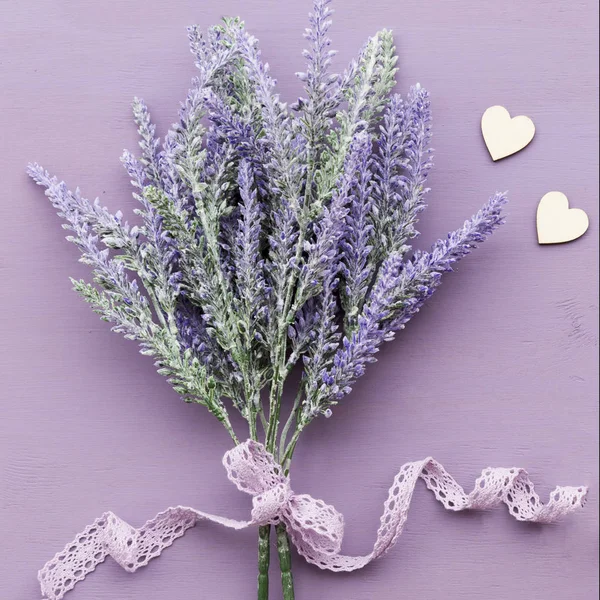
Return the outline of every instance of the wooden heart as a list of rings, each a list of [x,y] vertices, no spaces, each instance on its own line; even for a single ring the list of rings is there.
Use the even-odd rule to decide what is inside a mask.
[[[496,161],[520,151],[530,143],[535,133],[535,125],[529,117],[521,116],[511,118],[507,109],[501,106],[492,106],[486,110],[482,117],[481,128],[486,145],[494,161]]]
[[[581,237],[589,227],[589,220],[585,211],[577,208],[569,208],[569,200],[563,193],[554,191],[545,194],[539,203],[537,211],[537,228],[539,244],[552,244],[568,242]]]

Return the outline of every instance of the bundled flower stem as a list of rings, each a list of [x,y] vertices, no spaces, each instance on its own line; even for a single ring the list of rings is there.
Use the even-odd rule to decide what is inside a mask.
[[[203,35],[196,26],[187,31],[199,72],[173,126],[160,143],[145,103],[137,98],[132,106],[140,137],[140,157],[126,151],[121,158],[134,187],[139,223],[133,226],[116,214],[72,191],[37,164],[29,165],[29,175],[43,187],[86,263],[93,268],[93,283],[73,280],[74,289],[117,331],[138,343],[185,401],[203,405],[224,425],[235,444],[239,442],[228,413],[236,409],[248,423],[249,437],[262,440],[288,471],[301,432],[319,415],[331,416],[333,407],[347,395],[381,346],[405,326],[437,288],[443,274],[500,225],[505,195],[496,193],[478,213],[426,252],[410,250],[420,212],[425,209],[426,179],[432,166],[430,101],[428,93],[417,84],[405,98],[391,92],[395,84],[396,58],[391,32],[384,30],[373,36],[341,75],[331,73],[330,0],[315,0],[307,31],[306,72],[297,74],[305,85],[305,96],[289,107],[279,99],[268,65],[262,61],[256,42],[239,19],[226,19]],[[289,543],[283,524],[275,529],[285,600],[294,598]],[[259,529],[259,600],[268,599],[269,525]],[[302,371],[296,400],[286,416],[281,402],[285,383],[293,368]]]

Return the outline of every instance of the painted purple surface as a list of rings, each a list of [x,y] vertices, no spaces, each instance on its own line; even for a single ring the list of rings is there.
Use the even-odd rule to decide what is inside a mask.
[[[390,344],[330,420],[320,419],[305,432],[293,464],[293,487],[334,504],[347,517],[346,552],[365,553],[371,548],[387,487],[400,464],[433,454],[467,489],[486,465],[527,467],[544,496],[557,484],[590,485],[590,499],[584,511],[551,528],[517,524],[503,509],[485,514],[449,514],[420,486],[403,537],[391,553],[364,571],[346,575],[324,573],[294,559],[298,600],[417,599],[589,599],[597,597],[598,529],[598,6],[592,1],[431,2],[371,0],[366,11],[358,0],[338,0],[333,33],[341,67],[377,27],[394,28],[400,57],[400,89],[418,80],[431,91],[434,105],[436,166],[420,245],[456,226],[498,188],[511,190],[508,225],[458,269],[394,344]],[[227,481],[219,460],[230,441],[222,428],[200,407],[182,404],[133,344],[113,334],[71,291],[67,276],[86,276],[47,201],[23,173],[26,161],[35,160],[112,208],[133,209],[127,178],[117,159],[122,149],[137,144],[128,106],[134,94],[145,97],[162,131],[172,121],[194,71],[183,28],[192,21],[208,26],[224,15],[241,14],[258,38],[286,97],[293,101],[300,89],[292,73],[301,69],[302,30],[309,3],[268,0],[191,1],[93,0],[0,2],[0,364],[2,415],[0,422],[0,597],[13,600],[39,598],[35,572],[80,529],[108,508],[137,526],[168,505],[185,504],[236,518],[246,518],[250,501]],[[150,566],[131,576],[109,561],[67,597],[75,600],[252,599],[255,588],[255,534],[199,525]],[[487,154],[479,132],[479,116],[493,103],[533,117],[538,135],[525,151],[494,165]],[[590,215],[591,228],[583,238],[566,246],[539,247],[533,221],[538,200],[549,190],[560,190]],[[273,599],[281,597],[273,570]]]

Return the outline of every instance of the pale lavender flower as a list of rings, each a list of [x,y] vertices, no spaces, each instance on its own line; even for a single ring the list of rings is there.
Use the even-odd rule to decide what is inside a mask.
[[[263,142],[266,146],[265,152],[269,159],[265,167],[268,177],[269,191],[276,196],[282,196],[296,213],[303,200],[303,178],[306,168],[303,158],[305,153],[305,141],[300,134],[297,120],[292,118],[285,104],[280,101],[278,94],[274,92],[276,82],[270,75],[269,65],[261,61],[256,38],[243,31],[239,34],[237,41],[240,53],[244,60],[245,71],[253,87],[257,102],[262,108],[263,132]]]
[[[221,27],[211,27],[205,37],[198,26],[190,26],[188,30],[190,49],[195,58],[199,74],[193,81],[185,101],[180,108],[178,122],[174,123],[165,137],[163,148],[158,159],[162,176],[162,187],[174,202],[178,202],[183,207],[188,207],[191,201],[194,183],[199,179],[204,158],[203,146],[205,129],[202,120],[206,113],[205,99],[210,89],[222,89],[228,79],[228,69],[237,54],[236,46],[225,42],[226,37]]]
[[[449,234],[447,240],[439,240],[429,252],[418,252],[412,260],[404,262],[400,254],[392,253],[384,262],[379,272],[377,280],[358,319],[358,328],[348,337],[344,337],[342,347],[336,352],[331,361],[332,366],[322,373],[323,386],[307,402],[308,409],[313,411],[317,405],[324,409],[349,393],[355,380],[364,374],[367,363],[375,361],[374,355],[382,342],[392,340],[395,330],[403,328],[407,321],[418,312],[423,303],[433,294],[440,282],[442,272],[452,271],[452,264],[464,257],[479,243],[485,240],[503,221],[501,210],[506,201],[505,194],[495,194],[486,205],[459,229]]]
[[[199,78],[195,78],[185,100],[180,107],[178,122],[174,123],[166,135],[160,160],[164,179],[163,187],[173,200],[184,206],[188,206],[192,203],[191,198],[192,194],[189,183],[198,172],[197,168],[203,159],[202,148],[202,137],[205,131],[202,122],[204,103],[205,91]]]
[[[296,73],[300,80],[304,82],[307,99],[300,98],[294,108],[302,112],[303,131],[314,160],[317,160],[331,128],[331,120],[334,116],[341,99],[339,75],[328,73],[332,58],[337,52],[329,49],[332,42],[328,36],[333,11],[330,7],[331,0],[314,0],[313,11],[309,16],[309,27],[305,32],[304,36],[311,46],[303,51],[303,55],[307,60],[307,69],[305,73]]]
[[[371,141],[370,136],[365,134],[361,136],[359,144],[356,150],[356,184],[352,191],[349,211],[346,217],[345,232],[341,240],[341,247],[343,254],[340,264],[343,281],[341,297],[345,315],[346,325],[350,329],[355,325],[357,316],[367,292],[375,266],[370,259],[372,232],[373,228],[370,218],[372,207],[371,163],[370,159],[371,151]]]
[[[428,173],[432,166],[432,152],[429,146],[431,137],[431,115],[429,95],[421,86],[413,86],[405,102],[399,94],[393,96],[384,116],[373,164],[373,196],[374,206],[373,219],[376,250],[376,256],[380,258],[390,251],[407,251],[405,244],[418,235],[415,226],[419,214],[425,208],[423,200],[429,190],[425,187]]]
[[[306,397],[309,401],[303,409],[310,419],[324,410],[319,402],[310,404],[311,399],[317,398],[322,379],[323,370],[329,364],[331,355],[337,348],[341,336],[337,319],[338,305],[336,294],[336,290],[339,280],[330,273],[324,282],[322,291],[314,304],[314,325],[308,350],[303,358],[304,374],[303,381]]]
[[[235,285],[237,293],[237,309],[244,322],[244,326],[241,333],[246,339],[246,346],[251,347],[257,339],[262,340],[262,322],[268,307],[268,291],[264,275],[264,260],[261,254],[261,237],[263,216],[254,185],[252,168],[248,162],[242,161],[239,166],[238,183],[241,198],[240,213],[233,250],[233,262],[235,266]]]
[[[141,274],[146,280],[151,281],[153,286],[157,291],[157,301],[162,311],[166,314],[173,308],[176,295],[179,291],[181,276],[178,265],[180,254],[175,241],[163,227],[163,219],[147,200],[144,194],[144,188],[153,184],[148,178],[148,168],[128,151],[124,151],[121,160],[130,177],[132,185],[138,190],[133,195],[141,203],[141,208],[136,209],[136,213],[142,217],[144,225],[139,231],[144,234],[145,240],[140,241],[137,253],[139,268],[144,270]]]
[[[160,141],[156,136],[156,128],[151,119],[149,111],[144,101],[136,97],[133,103],[133,111],[135,122],[138,127],[138,131],[140,138],[139,145],[142,151],[140,162],[141,162],[144,168],[145,177],[150,184],[161,185],[162,177],[159,162]]]
[[[60,216],[66,221],[64,227],[73,233],[66,238],[75,244],[81,252],[81,262],[92,267],[95,281],[106,291],[106,301],[98,312],[106,319],[114,321],[114,329],[129,338],[144,341],[147,337],[150,320],[148,302],[140,291],[136,281],[128,276],[124,262],[111,259],[109,247],[100,248],[99,244],[102,239],[106,246],[123,248],[134,246],[137,242],[137,232],[122,221],[120,213],[112,215],[96,201],[92,203],[83,197],[78,189],[71,193],[66,184],[49,175],[41,166],[32,163],[27,171],[37,184],[46,187],[45,194],[50,200]],[[80,282],[72,281],[77,290],[85,296],[90,290]]]
[[[72,229],[82,223],[88,225],[92,231],[99,235],[106,246],[115,249],[122,249],[127,248],[134,251],[138,244],[138,238],[140,231],[138,227],[131,227],[123,218],[121,211],[114,214],[110,213],[107,208],[102,207],[98,198],[93,203],[82,196],[78,187],[74,193],[68,189],[65,183],[52,176],[37,163],[31,163],[27,170],[28,174],[37,184],[46,188],[45,194],[51,201],[60,216],[67,221],[66,228]]]
[[[272,290],[273,312],[282,312],[284,305],[284,296],[286,284],[292,273],[298,268],[295,260],[296,244],[299,235],[295,213],[291,206],[284,198],[280,198],[278,205],[272,210],[268,236],[269,252],[266,270]]]
[[[406,108],[408,125],[407,129],[408,136],[405,152],[406,157],[405,172],[400,178],[402,186],[400,193],[400,205],[395,213],[399,218],[399,225],[393,232],[393,237],[392,241],[394,248],[400,248],[408,241],[418,235],[415,226],[419,213],[425,209],[424,196],[430,191],[426,186],[427,177],[433,165],[430,145],[431,137],[431,106],[428,92],[419,85],[412,87],[408,95]]]
[[[312,241],[305,241],[304,248],[306,255],[305,262],[301,269],[298,297],[302,303],[312,296],[317,295],[321,291],[324,280],[331,276],[336,276],[339,269],[340,243],[346,232],[347,225],[346,221],[349,211],[352,191],[358,183],[358,174],[361,163],[365,156],[369,143],[369,135],[365,132],[360,132],[354,138],[344,165],[344,171],[337,188],[334,192],[330,204],[324,207],[320,219],[313,224],[314,236]]]

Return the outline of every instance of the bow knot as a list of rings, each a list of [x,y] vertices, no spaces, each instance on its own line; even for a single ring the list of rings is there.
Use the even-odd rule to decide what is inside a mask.
[[[279,523],[282,515],[290,500],[294,496],[288,482],[285,483],[280,483],[260,494],[253,496],[253,507],[251,515],[253,521],[260,525],[273,524]]]
[[[252,522],[259,525],[284,523],[289,534],[297,548],[319,555],[329,556],[339,553],[344,530],[343,516],[331,506],[306,494],[297,495],[291,490],[290,479],[264,446],[251,439],[225,453],[223,462],[230,480],[241,490],[253,496]]]

